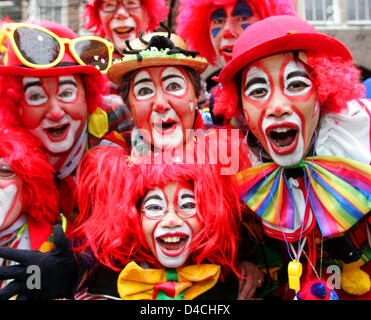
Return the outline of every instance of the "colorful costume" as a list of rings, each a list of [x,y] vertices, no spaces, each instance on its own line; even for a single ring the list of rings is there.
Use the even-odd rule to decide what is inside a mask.
[[[2,103],[0,115],[1,121],[19,124],[27,128],[36,136],[42,140],[50,162],[53,166],[60,184],[61,200],[60,204],[65,215],[73,220],[75,214],[74,193],[75,183],[73,179],[74,172],[82,156],[89,146],[97,144],[110,130],[110,119],[116,119],[100,108],[105,85],[103,76],[97,67],[107,68],[112,58],[112,45],[108,42],[99,38],[80,38],[71,30],[57,23],[49,21],[41,21],[40,24],[11,24],[3,26],[2,41],[8,41],[7,65],[1,67],[0,92]],[[98,49],[94,53],[98,57],[102,55],[98,62],[93,59],[89,62],[80,61],[77,55],[82,52],[78,46],[66,45],[60,46],[61,38],[67,42],[72,40],[88,46],[96,44]],[[39,35],[39,39],[47,38],[48,43],[33,44],[34,50],[23,56],[20,46],[27,45],[27,39],[31,40]],[[59,54],[58,56],[42,55],[51,48],[45,47],[52,45]],[[25,37],[26,41],[14,42],[16,35]],[[58,92],[52,86],[55,81],[59,81],[56,87],[64,92]],[[120,137],[112,135],[116,142],[120,144]],[[36,119],[42,124],[32,123]],[[46,130],[40,129],[43,125]],[[64,146],[65,142],[70,144]]]
[[[84,158],[79,173],[79,200],[81,215],[81,224],[77,231],[81,249],[89,248],[99,261],[110,269],[99,267],[88,287],[88,292],[101,295],[110,291],[113,295],[118,296],[112,290],[116,286],[111,281],[117,282],[118,292],[122,299],[194,299],[215,286],[220,278],[222,285],[227,278],[232,282],[238,246],[237,241],[240,227],[238,197],[230,176],[220,174],[220,168],[216,165],[183,164],[176,162],[165,164],[146,164],[143,158],[127,158],[123,152],[117,148],[108,148],[96,147],[88,152]],[[166,210],[153,226],[156,234],[163,228],[167,230],[163,235],[159,235],[152,241],[148,240],[152,233],[146,231],[145,224],[152,224],[162,202],[158,197],[165,194],[169,195],[167,208],[175,206],[177,213]],[[177,186],[174,194],[169,193],[171,183]],[[225,299],[234,297],[236,293],[225,292]],[[182,202],[181,194],[188,197],[190,202]],[[112,167],[100,166],[105,163],[111,163]],[[96,174],[106,178],[96,180]],[[170,243],[168,237],[172,234],[174,238]],[[111,280],[102,283],[103,278]],[[124,267],[119,276],[117,272]],[[182,230],[182,237],[177,230]],[[179,240],[183,237],[189,241]],[[125,193],[117,192],[126,189]],[[152,248],[154,242],[157,249]],[[118,176],[115,172],[123,173]],[[232,287],[237,288],[235,283]]]
[[[308,271],[309,275],[315,265],[315,250],[314,241],[321,242],[326,249],[326,239],[340,235],[359,222],[368,228],[365,217],[371,209],[370,187],[370,102],[362,97],[363,88],[358,79],[359,73],[352,65],[352,57],[348,50],[337,40],[317,32],[312,26],[296,17],[283,16],[268,18],[249,27],[235,44],[232,61],[221,72],[219,79],[223,86],[215,107],[215,113],[222,113],[228,118],[233,116],[241,102],[250,128],[247,139],[249,145],[256,154],[252,162],[255,166],[236,176],[240,186],[241,200],[262,219],[265,231],[268,235],[285,241],[289,255],[298,263],[307,235],[313,238],[308,248],[313,254]],[[281,71],[272,75],[270,70],[277,70],[282,62]],[[298,242],[298,253],[293,249],[292,242]],[[279,88],[274,77],[279,78],[283,85]],[[245,87],[240,97],[238,93],[240,85]],[[368,243],[361,245],[368,252]]]

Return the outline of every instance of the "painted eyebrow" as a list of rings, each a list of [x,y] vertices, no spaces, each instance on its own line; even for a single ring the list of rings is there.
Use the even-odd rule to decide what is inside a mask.
[[[167,75],[163,77],[162,80],[163,82],[171,78],[179,78],[183,80],[184,80],[184,77],[177,75]]]
[[[218,8],[220,9],[215,10],[211,15],[210,19],[211,21],[219,18],[226,18],[226,15],[223,9],[222,8]]]
[[[156,195],[152,195],[147,198],[145,200],[143,204],[144,204],[150,200],[163,200],[160,196]]]
[[[287,76],[287,79],[290,79],[291,78],[300,76],[305,77],[309,79],[309,75],[306,72],[302,71],[292,71],[294,72],[290,72]]]
[[[33,81],[25,84],[23,89],[24,91],[25,92],[28,88],[33,86],[37,86],[41,87],[41,82],[39,81]]]
[[[75,81],[71,80],[63,80],[59,82],[59,84],[60,86],[68,84],[70,84],[76,87],[77,87],[77,85]]]
[[[151,82],[153,81],[149,78],[144,78],[142,79],[141,79],[134,83],[134,87],[139,84],[145,82]]]
[[[183,194],[182,196],[181,194],[181,199],[192,198],[190,199],[195,199],[194,195],[190,194]]]
[[[267,83],[266,79],[261,77],[256,77],[258,78],[254,78],[249,81],[246,85],[244,89],[246,91],[247,88],[254,84],[259,83],[265,84]]]

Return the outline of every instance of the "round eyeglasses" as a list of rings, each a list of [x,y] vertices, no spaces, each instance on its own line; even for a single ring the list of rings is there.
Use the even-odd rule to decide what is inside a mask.
[[[186,204],[179,206],[181,207],[170,208],[166,208],[156,204],[156,205],[150,204],[152,205],[146,206],[140,211],[146,216],[146,217],[150,219],[157,220],[161,219],[171,210],[169,209],[173,209],[176,214],[180,217],[184,219],[187,219],[195,215],[197,211],[195,203],[186,203]]]
[[[119,4],[120,3],[128,10],[136,9],[140,8],[140,0],[115,0],[111,1],[110,0],[106,1],[102,1],[100,5],[100,10],[101,10],[106,13],[112,13],[116,11]]]

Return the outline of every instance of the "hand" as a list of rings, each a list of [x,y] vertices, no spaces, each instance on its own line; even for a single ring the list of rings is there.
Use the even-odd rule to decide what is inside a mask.
[[[42,299],[71,298],[79,278],[79,267],[72,250],[70,241],[66,237],[60,224],[57,224],[54,229],[54,249],[49,252],[44,253],[36,250],[26,250],[4,247],[0,247],[0,257],[9,260],[15,261],[19,263],[18,265],[8,266],[0,268],[0,280],[15,279],[6,286],[0,290],[0,300],[6,300],[18,293],[17,299]],[[34,273],[35,277],[39,275],[40,277],[39,285],[30,285],[27,280],[34,274],[29,270],[40,270]]]
[[[264,273],[259,270],[257,266],[250,262],[244,261],[240,262],[240,272],[243,278],[239,278],[239,287],[238,300],[248,300],[252,299],[255,293],[256,289],[260,287],[263,283],[264,279]]]

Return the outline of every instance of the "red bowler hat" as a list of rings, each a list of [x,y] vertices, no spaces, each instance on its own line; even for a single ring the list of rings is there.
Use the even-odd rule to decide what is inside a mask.
[[[325,34],[320,33],[310,24],[299,17],[293,16],[283,15],[281,16],[273,16],[259,21],[249,26],[241,35],[237,40],[234,45],[231,61],[223,68],[217,80],[222,83],[231,81],[240,70],[255,60],[271,55],[287,51],[301,50],[299,51],[323,52],[332,55],[338,56],[346,60],[353,60],[353,57],[346,47],[338,40]]]
[[[65,52],[63,58],[59,64],[50,68],[33,68],[23,65],[21,61],[18,58],[12,46],[7,39],[6,41],[8,52],[7,62],[5,66],[0,66],[0,74],[4,75],[23,76],[57,76],[75,74],[80,73],[97,75],[101,72],[96,68],[90,65],[80,65],[70,53],[68,45],[65,45]],[[39,20],[37,21],[27,21],[26,24],[31,24],[43,27],[54,33],[56,35],[61,38],[74,39],[78,37],[75,32],[65,26],[62,25],[53,21],[45,20]]]

